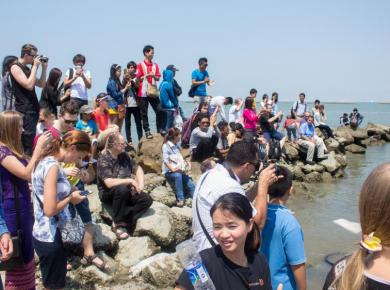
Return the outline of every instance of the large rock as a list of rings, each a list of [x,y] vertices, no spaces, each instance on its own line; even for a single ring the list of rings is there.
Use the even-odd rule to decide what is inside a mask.
[[[159,186],[155,188],[150,192],[150,194],[151,198],[155,201],[159,202],[166,205],[170,207],[174,206],[176,203],[176,197],[174,192],[169,188],[165,186]]]
[[[363,128],[358,128],[354,129],[350,129],[351,135],[354,137],[355,141],[358,140],[362,140],[368,138],[367,129]]]
[[[340,143],[336,140],[332,138],[327,138],[329,139],[325,139],[324,142],[328,151],[335,151],[339,149]]]
[[[148,258],[130,268],[129,273],[129,280],[137,279],[138,277],[142,277],[145,282],[150,284],[155,285],[161,288],[168,287],[175,287],[175,282],[181,272],[182,272],[183,268],[176,254],[161,253]]]
[[[326,171],[330,173],[332,173],[336,171],[341,166],[335,158],[333,152],[330,153],[332,154],[329,154],[327,159],[321,161],[320,164],[325,167]]]
[[[380,135],[389,134],[390,132],[390,127],[388,126],[378,124],[368,123],[367,126],[367,132],[369,136],[374,135]]]
[[[112,251],[116,249],[118,245],[118,241],[115,234],[111,231],[111,229],[108,225],[101,223],[97,224],[92,224],[94,237],[93,239],[93,243],[95,250]]]
[[[161,173],[162,157],[162,147],[164,139],[160,134],[155,134],[157,135],[153,135],[153,139],[147,139],[144,137],[141,139],[138,145],[138,152],[137,159],[140,165],[146,173]]]
[[[159,252],[160,252],[160,247],[157,246],[153,240],[146,236],[142,237],[130,237],[125,240],[121,240],[119,243],[119,249],[117,254],[115,258],[119,261],[120,265],[128,269],[134,265],[151,256]]]
[[[170,208],[163,204],[158,202],[153,202],[152,206],[137,221],[136,227],[134,233],[135,236],[144,236],[146,235],[150,237],[160,246],[166,247],[174,243],[175,237],[175,228]]]
[[[351,144],[347,146],[346,145],[345,150],[350,152],[353,153],[365,153],[366,149],[363,147],[356,144]]]
[[[326,171],[322,173],[322,182],[328,182],[332,181],[333,177],[332,176],[329,172]]]
[[[307,164],[305,165],[301,168],[304,173],[307,174],[311,173],[312,172],[318,172],[322,173],[324,171],[324,167],[318,164],[311,165]]]
[[[153,173],[146,173],[144,177],[144,190],[145,192],[149,192],[153,190],[153,189],[166,183],[166,178],[162,175],[157,174]]]
[[[310,173],[305,175],[303,179],[304,181],[308,183],[321,182],[322,180],[322,174],[318,172],[312,172]]]
[[[107,273],[103,272],[93,265],[86,267],[81,274],[85,283],[90,283],[102,285],[106,284],[113,282],[113,276]]]
[[[171,209],[172,215],[173,221],[174,219],[175,231],[175,242],[176,244],[182,241],[189,239],[191,235],[192,217],[192,209],[188,207],[178,208],[180,207],[172,207]]]
[[[354,137],[352,136],[351,129],[350,129],[347,127],[339,127],[334,131],[334,135],[338,137],[342,138],[345,140],[345,144],[350,144],[354,143]]]
[[[289,160],[293,161],[298,159],[299,157],[299,153],[298,148],[299,146],[293,143],[286,142],[283,147],[283,151],[287,158]]]
[[[335,156],[334,154],[334,157],[341,166],[344,167],[347,165],[347,157],[344,155],[340,154],[336,154]]]

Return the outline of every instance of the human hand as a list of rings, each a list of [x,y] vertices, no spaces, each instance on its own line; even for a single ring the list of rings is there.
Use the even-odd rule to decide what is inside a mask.
[[[13,243],[9,233],[4,233],[0,238],[0,248],[1,254],[0,261],[5,261],[11,258],[13,251]]]
[[[283,290],[283,284],[280,283],[277,288],[277,290]]]
[[[53,138],[52,134],[50,131],[46,131],[38,138],[37,143],[35,147],[34,152],[39,157],[43,154],[44,150],[45,147],[50,143]]]
[[[64,96],[69,97],[71,94],[71,89],[67,89],[64,94]]]
[[[136,180],[130,179],[131,180],[131,184],[130,185],[132,189],[134,189],[131,194],[133,195],[141,193],[142,190],[140,185]]]
[[[260,172],[259,179],[259,186],[263,186],[268,188],[271,185],[277,181],[278,179],[284,177],[282,176],[276,176],[276,165],[274,164],[270,164],[269,166]]]
[[[79,175],[80,175],[81,172],[79,168],[75,167],[67,167],[69,168],[64,168],[64,171],[67,176],[70,176],[75,177]]]
[[[76,205],[80,203],[87,198],[87,197],[80,194],[81,191],[77,190],[71,193],[71,197],[70,202],[71,203],[74,205]]]
[[[37,69],[41,63],[40,58],[41,57],[37,56],[33,59],[33,67],[34,65]]]

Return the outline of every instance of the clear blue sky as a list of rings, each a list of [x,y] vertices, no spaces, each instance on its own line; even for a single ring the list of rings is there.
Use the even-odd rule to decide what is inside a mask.
[[[256,87],[260,94],[278,91],[282,100],[294,100],[299,92],[306,92],[309,100],[318,98],[324,101],[390,101],[390,1],[384,0],[373,1],[359,0],[342,1],[338,0],[320,1],[315,0],[255,1],[205,0],[190,1],[180,0],[168,1],[127,1],[123,0],[101,1],[82,0],[54,1],[32,1],[9,0],[0,2],[1,20],[1,34],[0,57],[10,54],[19,55],[21,46],[28,42],[35,44],[41,53],[50,57],[49,68],[58,67],[64,71],[72,65],[72,58],[77,52],[87,56],[87,67],[91,72],[93,80],[92,96],[105,89],[111,64],[118,63],[123,66],[130,60],[141,61],[144,44],[152,44],[155,48],[155,60],[162,68],[171,63],[178,67],[177,79],[187,93],[190,84],[191,72],[197,65],[198,57],[206,56],[209,60],[209,75],[216,81],[216,85],[208,90],[211,95],[246,96],[250,88]]]

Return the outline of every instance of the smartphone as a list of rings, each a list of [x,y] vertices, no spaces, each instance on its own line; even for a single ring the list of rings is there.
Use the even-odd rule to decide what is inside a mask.
[[[85,191],[80,191],[80,195],[83,196],[87,196],[92,193],[92,192],[88,190],[83,190]]]

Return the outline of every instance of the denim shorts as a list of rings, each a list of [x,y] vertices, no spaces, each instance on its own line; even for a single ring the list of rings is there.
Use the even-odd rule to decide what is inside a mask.
[[[76,209],[78,213],[79,214],[81,219],[84,224],[88,224],[92,223],[92,218],[89,206],[89,203],[88,198],[76,205],[69,204],[69,210],[71,213],[73,218],[75,211]],[[76,186],[78,189],[79,190],[85,190],[84,185],[85,184],[81,181],[80,180]]]

